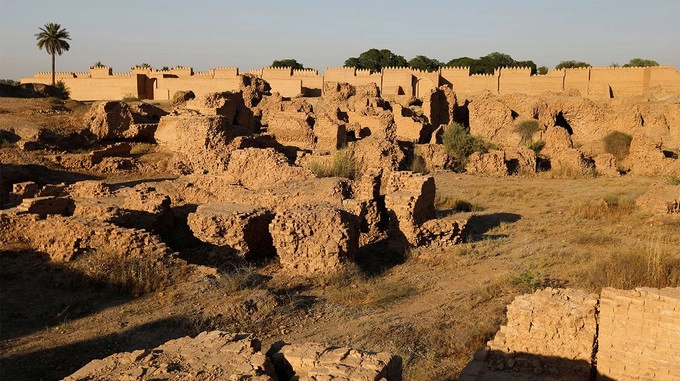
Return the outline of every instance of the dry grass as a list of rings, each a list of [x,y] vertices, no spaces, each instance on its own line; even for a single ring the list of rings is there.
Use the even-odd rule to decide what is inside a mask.
[[[309,163],[308,167],[318,178],[329,177],[340,177],[352,179],[357,179],[360,175],[359,165],[356,160],[353,150],[345,149],[337,152],[330,161],[315,161]]]
[[[328,301],[349,307],[356,308],[364,307],[375,308],[384,308],[388,307],[395,302],[406,297],[412,296],[418,292],[418,288],[402,280],[385,277],[368,277],[355,267],[351,266],[346,271],[332,276],[320,277],[314,280],[325,288],[324,295]]]
[[[114,253],[103,251],[92,251],[82,255],[69,265],[74,270],[83,275],[83,280],[94,288],[101,288],[129,293],[133,295],[141,295],[161,290],[182,279],[184,275],[184,269],[176,263],[166,263],[158,258],[150,258],[138,256],[130,257],[122,257]]]
[[[631,214],[636,210],[635,199],[609,195],[602,198],[596,199],[589,202],[578,205],[574,208],[574,213],[579,216],[589,219],[617,219]]]
[[[218,281],[220,287],[225,290],[226,293],[230,294],[241,290],[257,288],[266,282],[266,278],[258,273],[256,268],[252,265],[245,265],[241,266],[235,266],[227,271],[221,272]]]
[[[586,272],[586,276],[591,285],[598,289],[604,287],[613,287],[621,289],[631,289],[637,287],[654,287],[659,288],[680,286],[680,259],[677,252],[673,253],[668,247],[678,247],[674,244],[661,239],[651,239],[647,243],[630,248],[618,248],[596,258]]]
[[[621,160],[627,156],[629,152],[632,140],[632,136],[628,134],[618,131],[612,131],[606,135],[603,139],[603,143],[605,151],[615,156],[617,160]]]
[[[412,171],[416,173],[428,174],[429,172],[427,169],[426,163],[424,158],[418,155],[415,155],[412,160],[409,166],[408,170]]]
[[[585,171],[580,168],[576,166],[570,165],[561,164],[555,168],[552,168],[547,174],[548,177],[556,179],[590,179],[596,177],[596,173],[593,167],[586,170]]]
[[[474,212],[484,210],[481,206],[477,205],[465,200],[459,198],[453,195],[437,195],[435,199],[435,205],[436,209],[441,211],[458,212]]]

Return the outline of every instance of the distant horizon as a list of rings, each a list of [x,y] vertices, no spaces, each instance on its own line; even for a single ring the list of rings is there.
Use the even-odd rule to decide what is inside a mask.
[[[493,52],[507,53],[518,61],[529,60],[552,69],[563,60],[585,61],[595,67],[607,67],[615,63],[623,65],[633,58],[651,59],[663,66],[680,67],[680,35],[677,31],[677,16],[680,12],[680,2],[657,0],[642,3],[629,0],[575,0],[567,4],[547,1],[529,0],[510,2],[490,0],[481,5],[458,1],[433,0],[426,5],[378,0],[369,2],[349,0],[341,4],[328,4],[305,0],[291,4],[262,0],[256,6],[205,1],[188,2],[169,0],[162,3],[120,0],[114,5],[77,0],[56,4],[49,0],[6,2],[0,15],[0,79],[16,79],[51,70],[49,55],[36,47],[34,34],[47,22],[56,22],[71,33],[71,50],[56,58],[56,72],[83,72],[99,61],[120,73],[143,62],[155,67],[191,66],[197,72],[225,66],[238,67],[243,72],[269,66],[276,60],[291,58],[305,66],[322,72],[329,67],[341,67],[346,60],[372,48],[387,49],[408,59],[420,55],[446,62],[459,57],[479,58]]]

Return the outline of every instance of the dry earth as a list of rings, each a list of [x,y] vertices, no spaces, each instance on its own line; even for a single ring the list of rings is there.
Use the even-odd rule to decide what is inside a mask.
[[[454,246],[413,248],[404,252],[381,240],[359,247],[356,263],[335,274],[295,275],[271,258],[256,263],[225,259],[213,245],[197,243],[188,227],[162,236],[188,265],[209,265],[186,275],[178,275],[162,289],[147,293],[92,276],[101,258],[94,256],[69,263],[56,262],[26,245],[2,242],[0,248],[2,378],[16,380],[62,379],[92,360],[116,353],[156,347],[169,340],[217,329],[229,332],[248,332],[263,340],[263,350],[280,340],[290,343],[314,342],[396,354],[402,357],[405,380],[455,380],[477,349],[490,339],[505,320],[504,308],[515,296],[544,287],[569,287],[597,291],[606,286],[628,289],[639,286],[677,286],[680,278],[680,220],[676,215],[661,215],[634,202],[639,197],[678,180],[668,176],[595,177],[578,174],[573,178],[557,178],[554,172],[508,177],[484,177],[441,171],[434,174],[440,216],[449,215],[468,220],[463,243]],[[64,142],[50,140],[36,151],[21,150],[11,137],[0,149],[4,177],[47,184],[103,178],[116,191],[144,184],[155,187],[158,180],[178,177],[172,157],[152,143],[132,142],[132,170],[115,161],[91,165],[66,165],[63,157],[89,154],[74,147],[71,153],[63,151]],[[63,129],[57,136],[66,136],[78,127],[39,111],[54,109],[44,101],[0,98],[0,127],[21,126],[13,132],[24,141],[43,130]],[[85,115],[88,105],[73,104],[71,115]],[[173,212],[186,215],[189,211],[179,205]],[[171,104],[158,104],[168,112]]]

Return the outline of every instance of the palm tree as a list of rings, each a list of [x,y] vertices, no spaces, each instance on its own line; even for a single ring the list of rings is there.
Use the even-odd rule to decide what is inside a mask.
[[[47,53],[51,55],[52,61],[52,85],[55,86],[55,54],[61,55],[64,51],[68,51],[70,48],[70,44],[65,40],[70,40],[69,32],[65,29],[61,28],[60,24],[52,23],[47,23],[43,27],[39,28],[40,32],[35,35],[37,41],[37,45],[40,50],[45,49]]]

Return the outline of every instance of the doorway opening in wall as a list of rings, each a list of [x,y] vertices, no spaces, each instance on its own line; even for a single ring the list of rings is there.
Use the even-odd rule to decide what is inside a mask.
[[[608,86],[609,94],[609,98],[612,99],[614,98],[613,90],[612,90],[611,86]]]
[[[560,111],[556,116],[555,122],[555,126],[558,126],[564,128],[568,131],[569,135],[573,135],[573,130],[569,123],[566,119],[563,114],[564,113]]]

